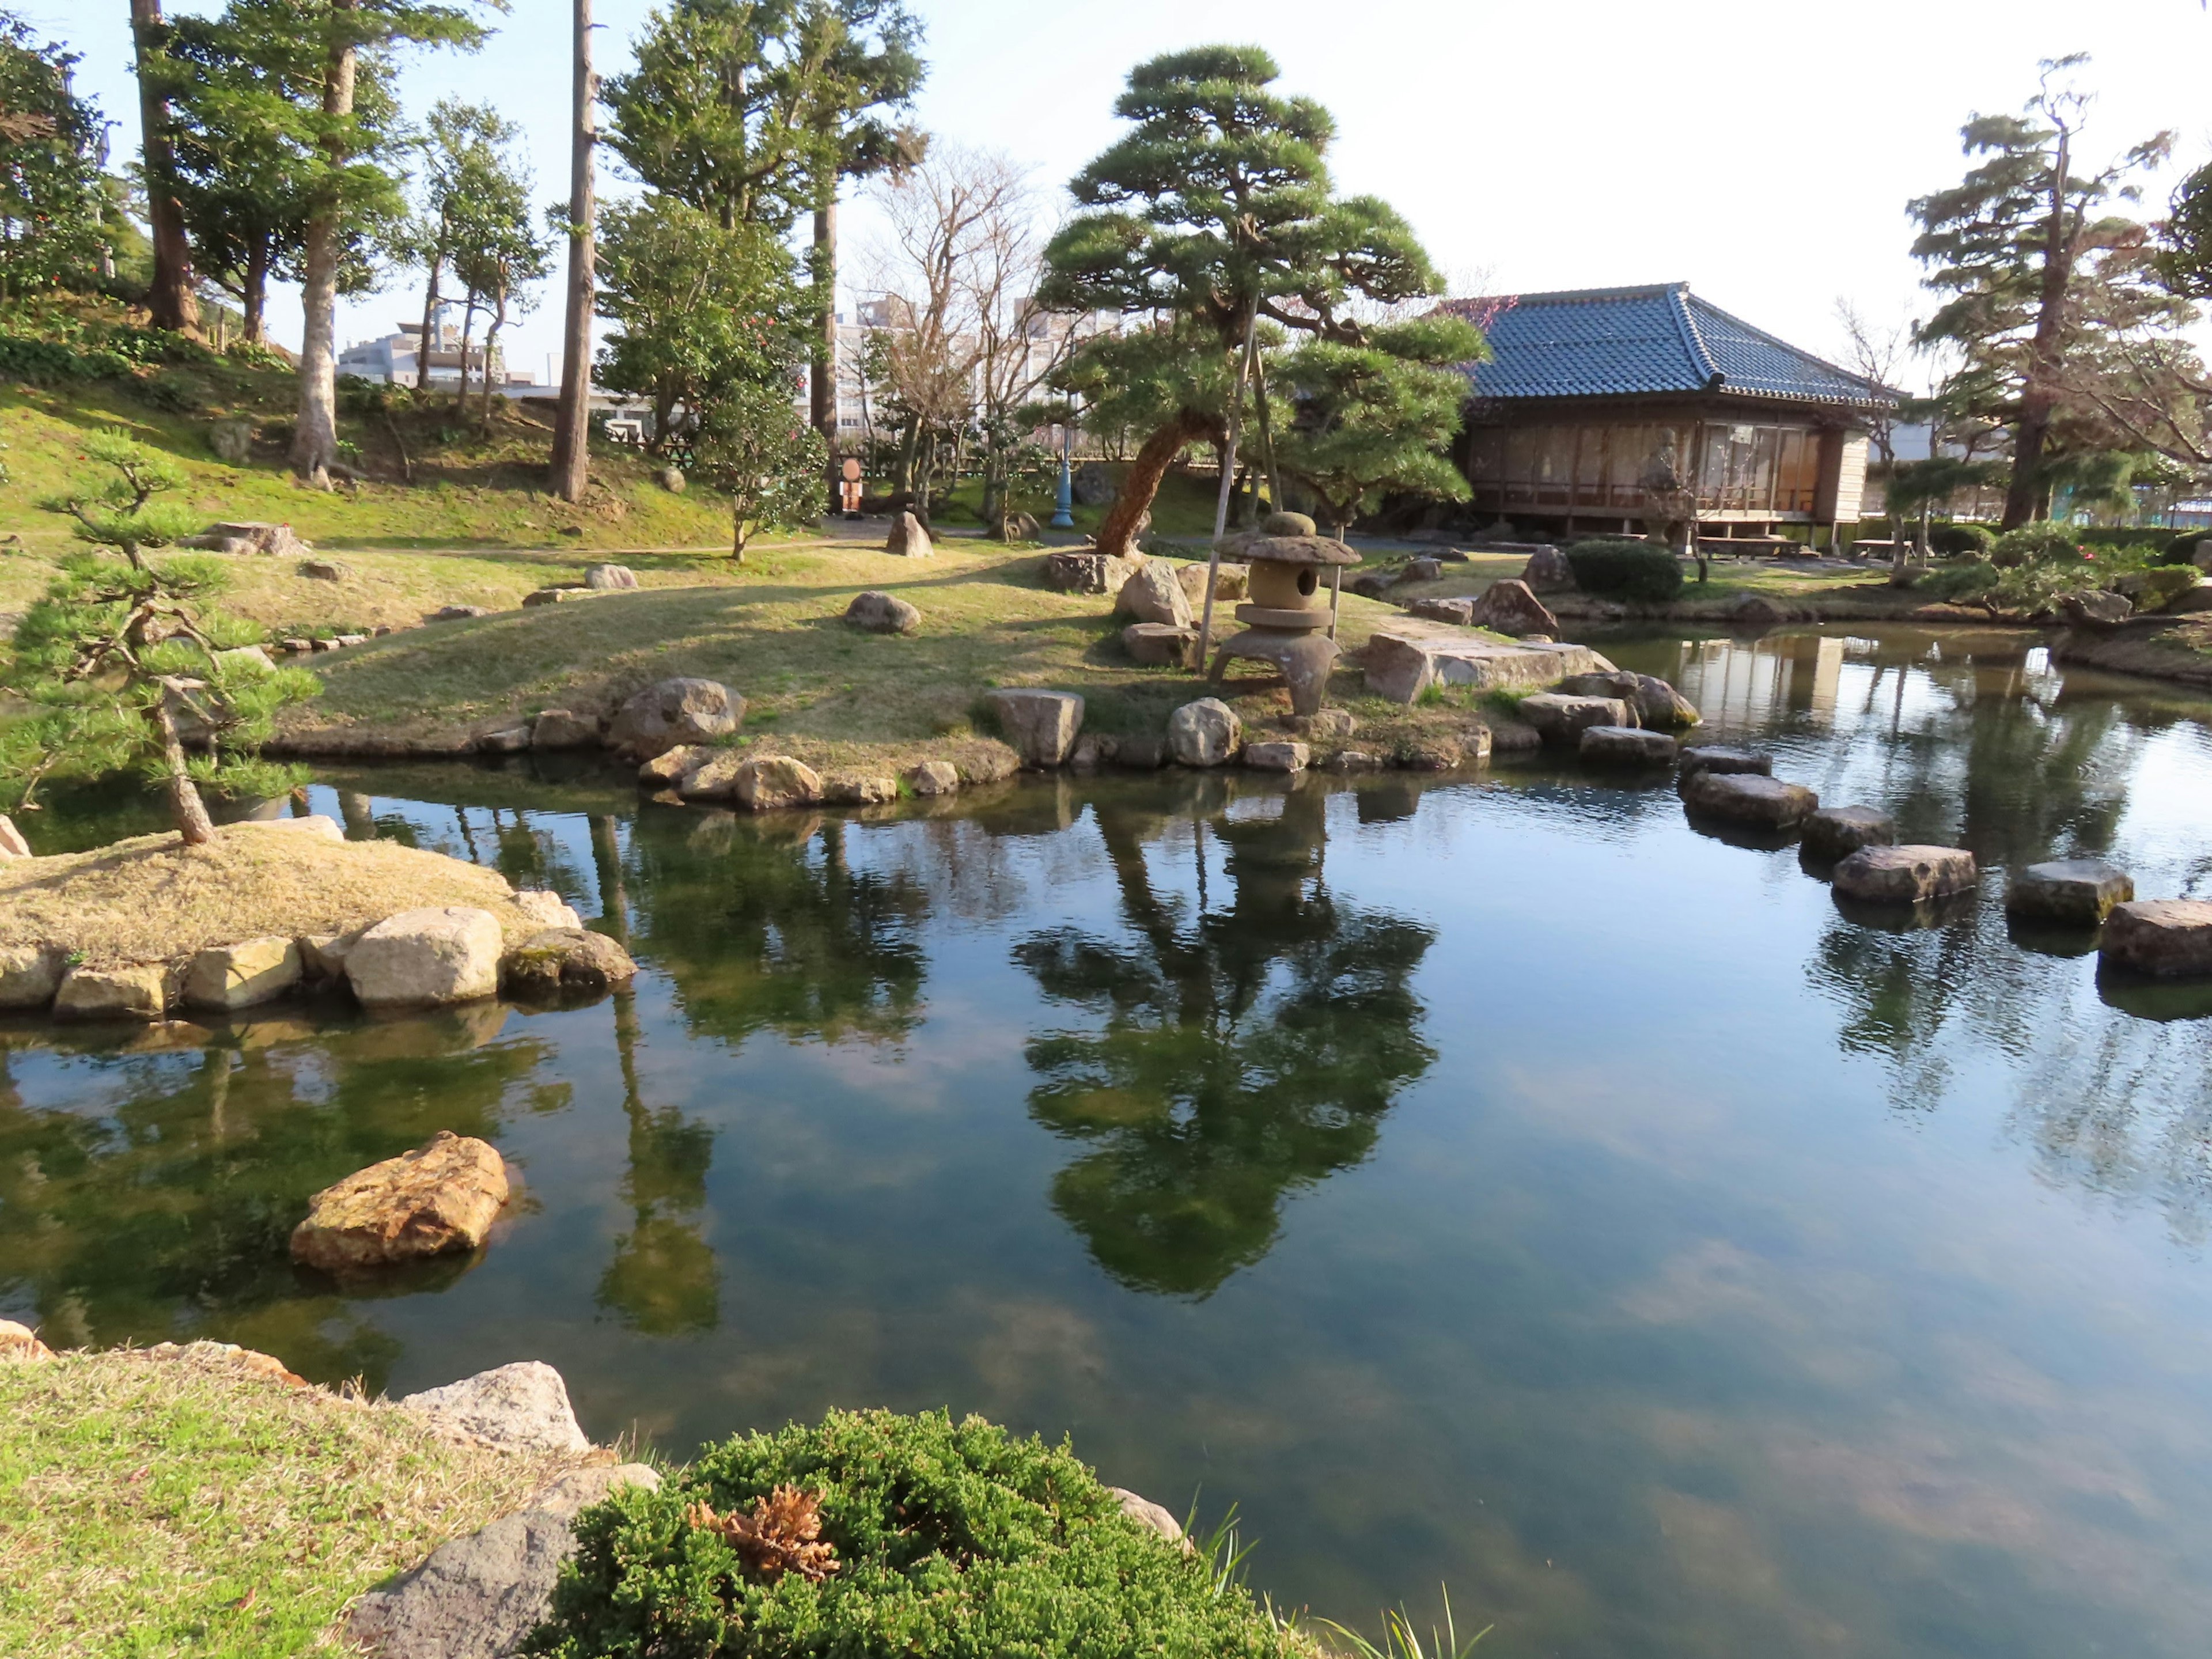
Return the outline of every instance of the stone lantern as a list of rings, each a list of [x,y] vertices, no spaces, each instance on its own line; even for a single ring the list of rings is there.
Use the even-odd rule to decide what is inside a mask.
[[[1245,630],[1223,641],[1216,654],[1211,678],[1219,684],[1232,657],[1263,660],[1278,665],[1288,683],[1294,713],[1309,716],[1322,710],[1328,673],[1339,653],[1334,636],[1342,568],[1360,563],[1360,556],[1342,543],[1315,533],[1312,521],[1295,514],[1272,514],[1259,533],[1234,540],[1236,556],[1249,564],[1248,600],[1237,605],[1235,615]]]

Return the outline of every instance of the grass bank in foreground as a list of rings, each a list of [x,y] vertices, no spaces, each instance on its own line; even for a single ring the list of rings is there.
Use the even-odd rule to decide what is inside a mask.
[[[0,1360],[0,1654],[20,1659],[191,1653],[215,1659],[276,1659],[320,1646],[350,1601],[388,1575],[413,1565],[438,1544],[483,1526],[585,1457],[566,1454],[519,1454],[434,1438],[419,1418],[398,1408],[273,1380],[209,1346],[168,1351],[62,1352],[46,1361]]]

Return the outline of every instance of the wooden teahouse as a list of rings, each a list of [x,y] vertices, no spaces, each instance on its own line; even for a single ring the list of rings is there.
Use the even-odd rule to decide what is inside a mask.
[[[1493,356],[1467,369],[1471,388],[1464,430],[1454,457],[1473,485],[1474,514],[1548,536],[1644,531],[1656,462],[1670,461],[1685,497],[1694,485],[1698,533],[1706,538],[1771,538],[1788,526],[1811,527],[1814,538],[1858,519],[1867,464],[1866,416],[1894,405],[1901,395],[1768,335],[1675,283],[1447,302],[1484,328]]]

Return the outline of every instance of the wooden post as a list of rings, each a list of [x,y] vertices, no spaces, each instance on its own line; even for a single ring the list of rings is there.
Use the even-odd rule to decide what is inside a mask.
[[[1220,559],[1220,544],[1225,533],[1229,501],[1234,477],[1240,424],[1242,399],[1246,377],[1251,368],[1256,344],[1256,304],[1249,327],[1229,410],[1226,443],[1217,501],[1217,512],[1208,563],[1208,574],[1195,667],[1203,677],[1211,643],[1211,627]]]
[[[1336,638],[1340,601],[1342,566],[1331,565],[1330,617],[1326,636],[1333,642]]]

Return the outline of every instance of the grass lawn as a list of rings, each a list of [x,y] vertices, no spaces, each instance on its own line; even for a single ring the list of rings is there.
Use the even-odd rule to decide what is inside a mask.
[[[352,1599],[447,1540],[483,1526],[584,1457],[557,1454],[523,1455],[441,1441],[401,1409],[273,1382],[239,1366],[210,1346],[156,1356],[136,1351],[64,1352],[46,1361],[0,1361],[0,1655],[16,1659],[191,1654],[217,1659],[289,1656],[320,1644]]]
[[[1041,585],[1042,554],[981,543],[946,542],[928,562],[910,562],[863,547],[818,545],[773,550],[750,561],[732,584],[662,587],[415,629],[313,661],[328,686],[324,698],[292,711],[287,730],[337,724],[428,736],[488,726],[549,707],[604,708],[652,678],[702,675],[731,684],[747,697],[746,736],[830,766],[860,761],[864,746],[884,760],[919,757],[974,732],[981,694],[993,687],[1037,685],[1082,692],[1088,732],[1160,731],[1173,708],[1206,692],[1191,674],[1129,663],[1118,643],[1123,625],[1106,596],[1060,594]],[[914,636],[870,636],[841,620],[853,594],[872,586],[894,592],[919,607],[924,621]],[[1346,594],[1339,640],[1350,650],[1399,610]],[[1239,698],[1248,720],[1288,710],[1285,694],[1274,690]],[[1331,701],[1365,705],[1359,673],[1340,668]],[[1378,702],[1369,711],[1386,719],[1407,716]],[[1218,627],[1234,629],[1233,617],[1217,611]]]

